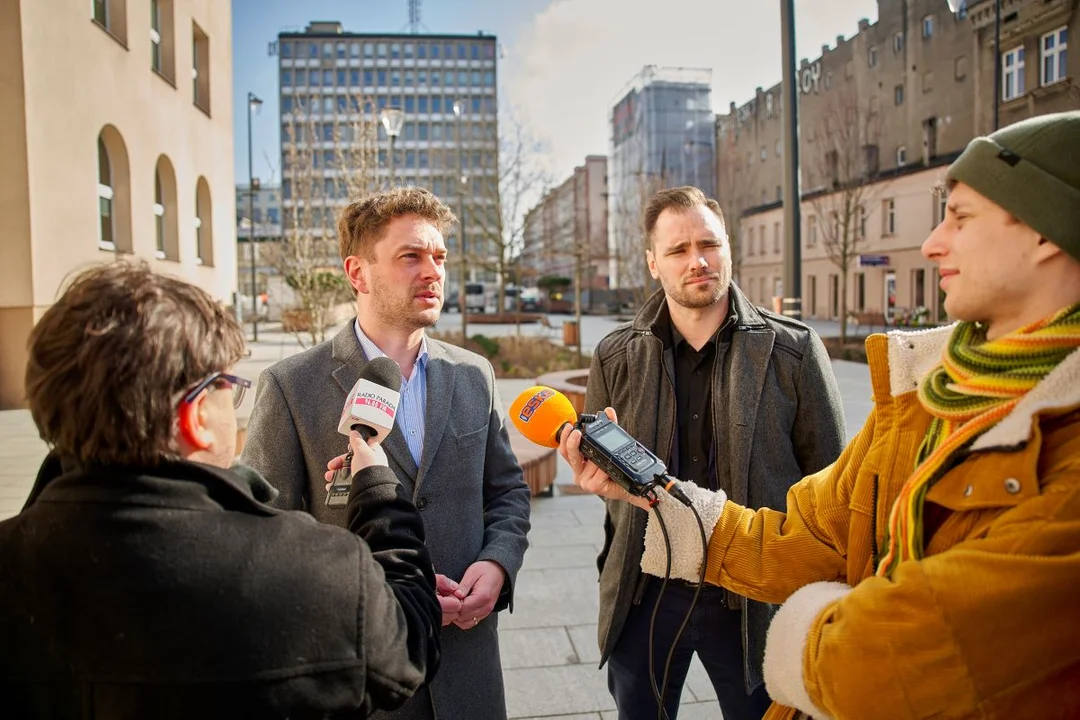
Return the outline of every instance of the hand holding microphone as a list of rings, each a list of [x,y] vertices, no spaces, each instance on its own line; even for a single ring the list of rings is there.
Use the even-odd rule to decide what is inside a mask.
[[[673,497],[688,505],[690,501],[668,474],[664,463],[617,424],[615,410],[607,407],[603,415],[582,415],[580,419],[567,397],[547,386],[534,386],[521,393],[510,406],[510,419],[521,433],[536,444],[558,448],[575,473],[575,483],[587,491],[611,499],[625,500],[646,510],[657,502],[656,487],[662,487]]]
[[[329,461],[326,475],[329,482],[326,506],[331,507],[345,507],[351,487],[352,476],[361,469],[376,464],[387,465],[386,457],[378,443],[389,434],[393,426],[400,397],[401,372],[397,364],[386,356],[369,361],[347,397],[339,422],[338,431],[351,439],[347,455]]]

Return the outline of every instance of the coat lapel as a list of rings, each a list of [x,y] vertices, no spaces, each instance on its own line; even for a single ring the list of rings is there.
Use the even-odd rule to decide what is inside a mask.
[[[417,490],[424,480],[432,465],[435,456],[440,446],[448,423],[456,376],[454,366],[448,359],[442,345],[429,338],[427,342],[428,348],[428,358],[426,370],[427,385],[424,440],[420,467],[416,482]]]
[[[714,417],[727,415],[732,425],[726,429],[729,445],[728,477],[730,487],[726,488],[732,500],[741,504],[748,503],[749,466],[753,450],[753,441],[759,405],[776,335],[767,326],[752,305],[733,287],[732,296],[740,322],[733,334],[729,352],[731,360],[730,371],[726,375],[728,382],[721,382],[727,392],[714,394],[714,403],[727,402],[727,413],[714,404]],[[714,432],[722,432],[725,428],[714,428]]]
[[[368,362],[356,336],[354,323],[348,323],[333,339],[333,357],[341,364],[332,371],[332,376],[343,392],[342,404]],[[394,427],[381,444],[391,462],[396,464],[399,477],[404,476],[414,484],[417,474],[417,469],[399,425],[396,421]]]

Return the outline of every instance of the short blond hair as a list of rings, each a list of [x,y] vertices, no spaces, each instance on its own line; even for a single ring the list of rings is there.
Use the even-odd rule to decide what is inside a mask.
[[[352,202],[343,209],[338,222],[338,234],[342,262],[349,256],[361,256],[371,259],[374,243],[381,237],[389,223],[395,218],[407,215],[415,215],[431,222],[445,238],[458,222],[450,208],[438,197],[424,188],[407,186],[373,193]]]

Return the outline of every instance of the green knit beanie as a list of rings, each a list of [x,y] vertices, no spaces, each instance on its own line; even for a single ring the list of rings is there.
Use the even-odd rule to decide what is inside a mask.
[[[1045,238],[1080,261],[1080,110],[1040,116],[1019,122],[999,130],[989,136],[974,139],[949,169],[947,179],[966,184],[1028,225]]]

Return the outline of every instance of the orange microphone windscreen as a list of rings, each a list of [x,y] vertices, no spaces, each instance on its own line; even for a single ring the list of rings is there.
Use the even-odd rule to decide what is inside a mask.
[[[510,418],[516,428],[529,440],[539,445],[553,448],[558,447],[558,432],[565,423],[574,423],[578,417],[570,400],[563,394],[549,387],[538,385],[529,388],[521,393],[512,403],[509,410]]]

